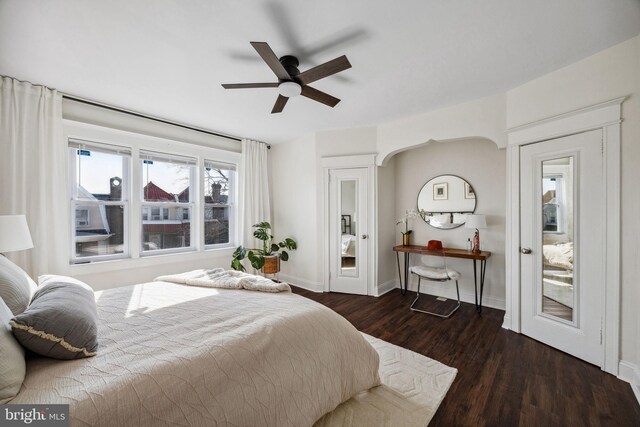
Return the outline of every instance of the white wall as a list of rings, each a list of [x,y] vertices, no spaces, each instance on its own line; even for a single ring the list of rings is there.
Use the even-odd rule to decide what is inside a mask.
[[[443,142],[433,142],[425,146],[408,150],[395,155],[396,166],[395,208],[396,218],[400,218],[408,208],[416,208],[416,197],[425,183],[438,175],[449,174],[457,175],[468,181],[476,191],[477,204],[475,213],[486,214],[488,228],[480,231],[482,249],[491,251],[492,255],[487,264],[483,305],[504,309],[505,303],[505,267],[504,263],[506,198],[504,187],[506,180],[506,150],[499,150],[495,143],[480,139]],[[467,240],[475,231],[462,227],[450,230],[441,230],[430,226],[418,218],[410,222],[412,244],[426,245],[429,240],[441,240],[445,247],[466,248]],[[446,262],[448,267],[455,269],[462,274],[460,285],[461,298],[467,302],[474,302],[473,264],[468,260],[459,260],[447,258]],[[433,282],[423,282],[423,291],[455,298],[455,288],[447,284],[440,284]],[[396,245],[401,243],[400,229],[396,228]],[[417,289],[417,281],[411,276],[410,289]],[[414,255],[412,259],[412,266],[420,262],[419,257]],[[432,263],[439,263],[439,259],[428,259]]]
[[[398,278],[396,256],[392,249],[396,244],[396,230],[394,226],[396,221],[396,208],[397,204],[396,189],[396,176],[397,171],[395,158],[391,158],[384,167],[378,167],[377,172],[377,228],[376,226],[378,240],[377,257],[377,269],[378,295],[398,285]]]
[[[431,140],[441,141],[468,138],[485,138],[494,142],[501,148],[507,147],[507,140],[505,131],[505,94],[499,94],[491,97],[484,98],[434,111],[430,111],[414,116],[400,119],[379,125],[377,129],[377,150],[379,154],[378,164],[383,164],[391,155],[409,148],[415,148]]]
[[[640,194],[637,189],[640,178],[640,79],[640,37],[636,37],[623,43],[516,88],[507,93],[507,126],[513,127],[622,96],[631,96],[622,106],[623,121],[621,138],[622,146],[621,178],[622,182],[622,235],[621,260],[622,276],[621,303],[622,307],[621,326],[621,358],[640,367],[640,311],[637,306],[640,301],[640,288],[638,282],[640,275],[640,264],[637,257],[640,252],[640,221],[637,216],[640,211]]]
[[[321,215],[319,208],[317,193],[321,187],[318,183],[319,176],[317,170],[316,137],[312,135],[290,143],[273,145],[269,153],[270,166],[271,200],[274,236],[279,237],[293,237],[298,244],[298,249],[290,254],[289,261],[281,263],[281,277],[299,286],[318,291],[322,288],[321,266],[322,262]]]

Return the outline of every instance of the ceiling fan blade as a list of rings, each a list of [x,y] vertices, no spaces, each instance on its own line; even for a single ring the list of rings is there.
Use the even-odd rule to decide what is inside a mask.
[[[345,55],[310,69],[304,72],[300,73],[297,77],[303,84],[307,84],[343,71],[352,67],[346,56]]]
[[[278,83],[239,83],[237,84],[222,84],[222,87],[226,89],[234,89],[255,88],[276,88],[278,87]]]
[[[251,44],[258,53],[275,74],[280,80],[291,80],[290,76],[284,67],[283,67],[278,58],[266,42],[251,42]]]
[[[273,114],[282,112],[289,98],[281,95],[279,95],[275,103],[271,113]]]
[[[311,99],[329,106],[333,107],[339,103],[340,99],[334,97],[328,94],[309,86],[303,86],[302,89],[301,95]]]

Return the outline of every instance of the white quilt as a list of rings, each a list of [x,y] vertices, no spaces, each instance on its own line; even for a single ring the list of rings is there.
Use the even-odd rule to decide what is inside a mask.
[[[96,292],[100,322],[98,355],[91,358],[69,361],[35,358],[28,361],[26,378],[19,395],[9,403],[67,403],[71,405],[71,425],[76,426],[153,426],[172,425],[195,426],[311,426],[317,419],[357,393],[379,384],[379,355],[351,324],[328,308],[292,293],[268,293],[186,286],[162,281]]]
[[[162,281],[193,286],[198,286],[215,288],[238,289],[242,289],[265,292],[291,292],[291,288],[288,284],[284,283],[275,282],[267,278],[239,271],[218,268],[209,270],[201,269],[179,274],[156,277],[155,281]]]

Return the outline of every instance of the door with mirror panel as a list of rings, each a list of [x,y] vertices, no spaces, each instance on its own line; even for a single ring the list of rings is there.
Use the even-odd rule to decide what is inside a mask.
[[[329,286],[331,291],[366,295],[368,290],[368,250],[367,181],[368,173],[366,168],[354,168],[352,169],[334,169],[329,172],[330,179],[329,192],[330,230],[330,275]]]
[[[522,332],[535,339],[597,365],[602,362],[601,324],[604,283],[604,219],[602,133],[598,130],[529,145],[521,148],[521,294]]]

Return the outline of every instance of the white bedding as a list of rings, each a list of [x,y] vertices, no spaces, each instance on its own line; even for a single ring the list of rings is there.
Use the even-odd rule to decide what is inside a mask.
[[[26,378],[19,395],[9,403],[70,403],[72,425],[113,426],[150,426],[173,425],[196,426],[311,426],[317,419],[357,393],[379,384],[377,353],[351,324],[328,308],[292,293],[267,293],[242,290],[204,288],[161,282],[154,282],[97,292],[96,296],[100,321],[98,356],[69,362],[37,357],[28,361]]]
[[[554,267],[561,268],[572,271],[573,269],[573,261],[574,253],[573,242],[564,242],[566,243],[544,244],[543,247],[543,253],[545,261],[547,264]]]
[[[341,247],[342,257],[356,257],[356,247],[355,236],[348,234],[343,234],[342,236]]]

